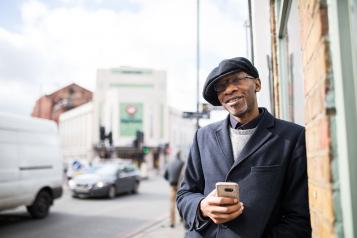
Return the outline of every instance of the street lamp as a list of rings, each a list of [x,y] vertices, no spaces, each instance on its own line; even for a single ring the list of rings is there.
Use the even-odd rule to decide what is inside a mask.
[[[251,43],[250,41],[251,57],[251,61],[254,66],[254,54],[253,41],[253,37],[252,20],[252,7],[251,0],[248,0],[248,7],[249,19],[250,35],[250,39]]]
[[[199,78],[200,60],[200,49],[199,40],[200,42],[199,35],[199,0],[197,0],[197,23],[196,21],[197,25],[196,39],[197,43],[196,50],[196,84],[197,82],[196,89],[196,110],[198,116],[199,113],[199,91]],[[199,129],[199,116],[196,117],[196,128]]]

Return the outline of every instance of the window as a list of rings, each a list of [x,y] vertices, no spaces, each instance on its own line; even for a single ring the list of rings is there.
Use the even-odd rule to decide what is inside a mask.
[[[302,58],[300,38],[300,27],[298,9],[298,0],[285,0],[280,2],[279,31],[279,70],[281,103],[280,107],[281,109],[280,114],[283,119],[289,120],[299,124],[304,125],[304,81],[302,63]]]
[[[288,103],[288,111],[289,119],[299,124],[304,125],[304,79],[302,63],[302,56],[300,38],[300,29],[298,7],[298,1],[293,0],[292,3],[287,24],[287,46],[288,50],[287,61],[287,66],[286,64],[288,75],[287,89]]]
[[[357,117],[357,52],[356,19],[357,0],[335,0],[329,1],[328,10],[329,19],[330,45],[333,75],[333,80],[335,91],[334,99],[336,106],[336,127],[334,140],[336,141],[336,153],[338,166],[339,186],[342,211],[343,231],[345,237],[356,237],[357,231],[357,189],[357,175],[355,172],[357,169],[357,149],[356,145],[357,135],[357,129],[356,125]]]
[[[354,78],[355,92],[357,92],[357,34],[356,30],[352,30],[355,29],[357,29],[357,0],[353,0],[355,1],[350,1],[351,3],[349,10],[350,8],[350,17],[351,27],[350,25],[351,33],[351,40],[352,46],[351,44],[352,52],[353,65],[354,73]],[[357,96],[355,99],[357,100]],[[356,104],[357,106],[357,102],[356,100]]]

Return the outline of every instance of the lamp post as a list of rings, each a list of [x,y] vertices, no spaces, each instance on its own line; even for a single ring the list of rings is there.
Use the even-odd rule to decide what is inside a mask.
[[[198,116],[199,112],[199,78],[200,60],[200,49],[199,40],[200,42],[199,35],[199,0],[197,0],[197,17],[196,21],[197,19],[196,25],[197,23],[196,40],[196,44],[197,42],[196,49],[196,91],[196,111]],[[199,116],[196,117],[196,126],[198,130],[199,128]]]
[[[249,19],[250,35],[250,41],[251,57],[251,61],[254,66],[254,54],[253,37],[252,20],[252,7],[251,0],[248,0],[248,7]]]

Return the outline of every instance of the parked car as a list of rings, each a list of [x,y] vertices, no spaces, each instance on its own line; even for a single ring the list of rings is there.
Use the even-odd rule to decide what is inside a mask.
[[[61,197],[62,193],[63,173],[62,155],[60,148],[59,137],[56,124],[52,121],[28,117],[19,116],[10,114],[0,113],[0,211],[13,208],[20,206],[26,206],[28,211],[33,218],[43,218],[47,216],[54,199]]]
[[[130,163],[105,163],[100,166],[96,164],[97,168],[90,172],[86,174],[79,175],[75,177],[69,181],[69,186],[73,197],[104,197],[113,198],[117,195],[121,193],[137,193],[139,188],[140,180],[140,173],[136,166]]]

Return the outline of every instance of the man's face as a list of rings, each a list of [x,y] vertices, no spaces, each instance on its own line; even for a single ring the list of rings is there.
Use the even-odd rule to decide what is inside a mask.
[[[240,72],[228,76],[223,78],[216,82],[214,86],[218,96],[218,98],[223,107],[232,115],[238,118],[242,118],[249,117],[258,107],[257,105],[256,92],[260,91],[261,83],[259,78],[255,78],[249,75],[244,72]]]

